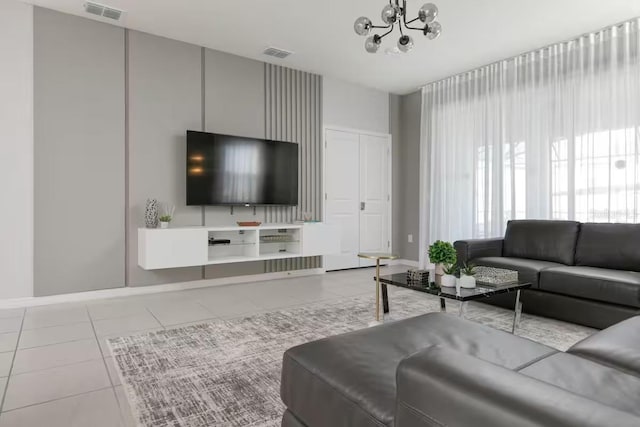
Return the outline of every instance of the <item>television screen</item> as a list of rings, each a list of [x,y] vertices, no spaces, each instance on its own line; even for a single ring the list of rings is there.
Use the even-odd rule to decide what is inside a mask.
[[[193,131],[187,131],[187,205],[298,205],[298,144],[283,142]]]

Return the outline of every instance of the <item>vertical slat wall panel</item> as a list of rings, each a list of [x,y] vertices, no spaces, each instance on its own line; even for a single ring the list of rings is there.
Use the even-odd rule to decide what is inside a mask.
[[[265,220],[270,223],[291,222],[302,218],[303,212],[311,212],[313,219],[321,219],[321,188],[322,98],[322,76],[270,64],[265,64],[265,120],[266,138],[297,143],[299,144],[299,205],[295,207],[265,207]],[[291,259],[268,261],[266,266],[267,272],[294,270],[321,267],[321,257]]]

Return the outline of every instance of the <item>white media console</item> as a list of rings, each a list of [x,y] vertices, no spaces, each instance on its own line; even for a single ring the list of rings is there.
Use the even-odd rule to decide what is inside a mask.
[[[336,227],[322,223],[304,223],[300,224],[266,224],[255,227],[227,226],[200,226],[159,229],[138,228],[138,265],[145,270],[232,263],[327,255],[340,253],[340,233]]]

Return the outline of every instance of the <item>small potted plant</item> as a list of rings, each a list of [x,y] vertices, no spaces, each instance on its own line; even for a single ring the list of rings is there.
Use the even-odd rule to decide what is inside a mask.
[[[159,218],[160,226],[160,228],[165,229],[169,227],[169,223],[171,222],[175,208],[175,206],[174,205],[164,204],[162,208],[162,214]]]
[[[163,215],[159,217],[160,227],[161,229],[165,229],[168,228],[169,224],[172,219],[173,218],[169,215]]]
[[[456,264],[457,258],[456,250],[451,243],[438,240],[429,247],[428,255],[431,263],[435,264],[436,283],[440,283],[440,277],[444,274],[443,265],[446,264]]]
[[[453,264],[445,264],[443,270],[444,270],[444,274],[441,279],[441,287],[456,287],[456,275],[458,271],[458,267],[455,263]]]
[[[471,264],[466,264],[466,262],[461,270],[460,279],[460,287],[465,288],[476,288],[476,280],[474,276],[476,273],[475,269],[475,265]]]

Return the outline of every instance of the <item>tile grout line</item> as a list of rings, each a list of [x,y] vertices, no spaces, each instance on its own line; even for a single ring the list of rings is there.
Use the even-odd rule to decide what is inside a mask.
[[[30,331],[40,329],[46,329],[51,328],[68,326],[76,324],[85,323],[89,323],[89,320],[84,321],[80,320],[82,321],[65,322],[65,323],[49,325],[47,326],[32,327],[30,326],[23,329],[26,331]]]
[[[63,364],[44,368],[40,368],[23,372],[14,373],[13,377],[29,374],[60,368],[87,363],[99,360],[104,358],[101,353],[100,357],[89,359],[68,363]]]
[[[100,339],[95,328],[94,321],[90,314],[89,307],[85,306],[88,315],[90,320],[91,325],[100,353],[102,357],[103,364],[105,368],[107,376],[111,385],[111,389],[118,408],[118,417],[122,425],[125,427],[126,423],[124,419],[123,409],[118,398],[113,379],[111,378],[103,350],[100,344]],[[111,356],[113,358],[113,362],[116,363],[115,357]]]
[[[15,346],[10,368],[7,376],[7,380],[4,388],[4,392],[2,398],[0,402],[0,413],[4,412],[3,411],[8,389],[11,378],[13,367],[17,353],[19,344],[22,334],[22,329],[24,322],[26,314],[26,309],[23,308],[23,312],[20,327],[18,333],[18,337]]]
[[[145,306],[145,310],[156,320],[161,327],[162,329],[166,329],[165,325],[159,320],[156,316],[149,308]]]
[[[207,318],[210,319],[214,319],[219,317],[211,310],[203,304],[198,300],[196,300],[192,302],[201,307],[207,312],[210,314],[211,314],[211,318]],[[190,322],[183,322],[186,323],[192,323]],[[208,319],[202,319],[203,321]]]
[[[2,411],[2,414],[23,409],[41,405],[50,403],[62,400],[76,397],[92,393],[109,389],[114,389],[114,386],[108,386],[88,391],[74,394],[58,398],[52,399],[23,406],[10,409],[6,411]]]
[[[92,330],[102,358],[104,363],[105,369],[107,369],[107,376],[108,374],[108,368],[106,364],[105,357],[104,353],[100,344],[100,339],[96,331],[95,326],[91,317],[88,307],[86,307],[87,314],[89,317],[91,325]],[[109,375],[110,383],[114,386]]]
[[[85,338],[81,338],[64,341],[51,343],[40,345],[33,346],[20,348],[19,346],[17,350],[28,350],[45,347],[49,347],[51,346],[69,343],[88,340],[92,338],[91,337],[87,337]],[[29,331],[28,329],[27,332]]]

